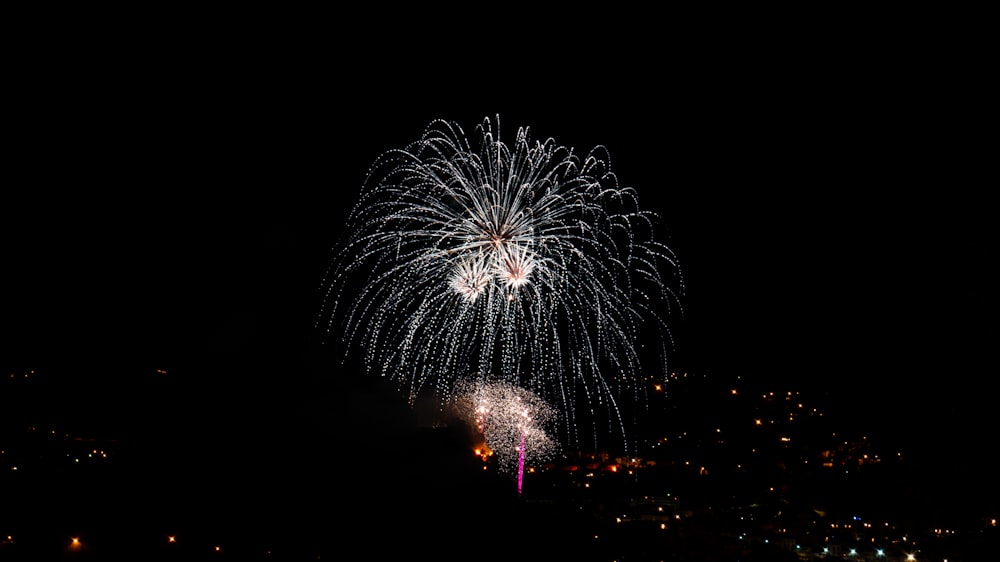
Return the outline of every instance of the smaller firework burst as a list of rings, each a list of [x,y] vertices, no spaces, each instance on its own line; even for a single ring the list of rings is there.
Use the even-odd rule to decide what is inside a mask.
[[[503,473],[516,475],[518,494],[522,491],[523,474],[526,462],[540,462],[548,459],[558,452],[559,446],[546,432],[546,427],[556,419],[555,410],[544,401],[529,391],[505,382],[475,382],[463,386],[455,401],[456,408],[461,416],[472,421],[496,459],[498,468]]]

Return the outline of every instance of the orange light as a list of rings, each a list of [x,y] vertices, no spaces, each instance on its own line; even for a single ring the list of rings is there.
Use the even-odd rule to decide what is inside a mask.
[[[175,536],[172,535],[167,537],[167,542],[170,543],[175,543],[176,541],[176,540]]]

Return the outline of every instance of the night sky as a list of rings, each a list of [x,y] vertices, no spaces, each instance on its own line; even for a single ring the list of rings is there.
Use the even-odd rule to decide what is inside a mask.
[[[407,65],[403,56],[361,61],[344,49],[327,58],[305,46],[241,50],[225,45],[207,52],[179,52],[167,46],[137,53],[113,43],[92,51],[61,49],[28,66],[16,85],[2,207],[2,362],[9,368],[48,368],[75,400],[84,395],[105,406],[76,413],[113,429],[149,407],[120,398],[133,389],[130,369],[166,369],[181,380],[153,411],[183,416],[215,402],[226,424],[256,428],[284,416],[311,415],[341,426],[359,441],[378,433],[380,398],[318,402],[305,390],[318,379],[359,376],[317,366],[313,328],[323,273],[370,164],[381,152],[413,142],[433,118],[453,119],[470,133],[480,121],[500,115],[501,136],[508,141],[520,125],[583,152],[603,143],[622,184],[637,188],[642,205],[662,215],[661,239],[676,252],[684,273],[683,313],[670,316],[677,342],[672,362],[675,369],[743,379],[763,388],[792,388],[836,397],[861,425],[900,439],[929,458],[939,451],[966,451],[970,466],[985,462],[987,450],[965,447],[990,440],[995,331],[994,215],[987,178],[979,175],[987,150],[974,137],[976,78],[928,52],[845,52],[834,47],[804,51],[779,44],[758,50],[694,44],[652,52],[647,45],[577,57],[574,64],[486,65],[460,73],[460,61]]]

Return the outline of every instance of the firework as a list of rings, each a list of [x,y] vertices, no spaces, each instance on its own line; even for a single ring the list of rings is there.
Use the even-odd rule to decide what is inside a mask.
[[[620,187],[608,163],[608,151],[600,145],[582,157],[551,139],[533,142],[526,127],[519,128],[511,145],[499,140],[499,120],[484,119],[470,138],[457,123],[433,121],[419,139],[404,148],[383,153],[371,167],[323,285],[324,305],[319,318],[325,330],[341,332],[346,350],[360,348],[367,370],[394,379],[412,402],[427,393],[449,402],[461,381],[505,382],[538,394],[558,409],[564,440],[576,443],[581,420],[606,420],[625,433],[619,402],[644,399],[644,386],[636,383],[641,367],[639,341],[656,343],[658,360],[665,362],[671,339],[664,317],[684,288],[673,251],[653,238],[658,216],[639,208],[635,189]]]
[[[501,472],[516,475],[518,495],[522,492],[525,463],[545,461],[553,457],[559,450],[559,446],[545,431],[555,418],[555,410],[534,394],[519,387],[502,383],[482,383],[460,384],[455,396],[454,404],[460,417],[471,420],[483,438]]]

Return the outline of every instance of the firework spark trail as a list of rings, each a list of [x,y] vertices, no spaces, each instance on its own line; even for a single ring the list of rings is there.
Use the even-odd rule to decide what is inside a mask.
[[[523,490],[523,477],[525,461],[526,447],[526,432],[522,431],[518,449],[517,483],[517,490],[519,495],[521,495]]]
[[[641,368],[639,340],[671,341],[664,315],[684,292],[680,269],[671,250],[652,237],[658,216],[639,208],[635,189],[619,187],[603,146],[582,157],[551,139],[532,142],[527,128],[519,128],[512,146],[500,141],[491,121],[483,120],[472,139],[457,124],[434,120],[417,142],[379,156],[370,170],[324,284],[326,298],[320,318],[328,332],[343,327],[345,348],[360,347],[368,370],[394,379],[412,402],[428,393],[448,402],[460,381],[498,380],[526,388],[558,406],[564,441],[575,444],[584,417],[596,427],[599,411],[625,434],[618,400],[644,400],[644,388],[636,382]],[[660,366],[666,374],[665,352]]]

